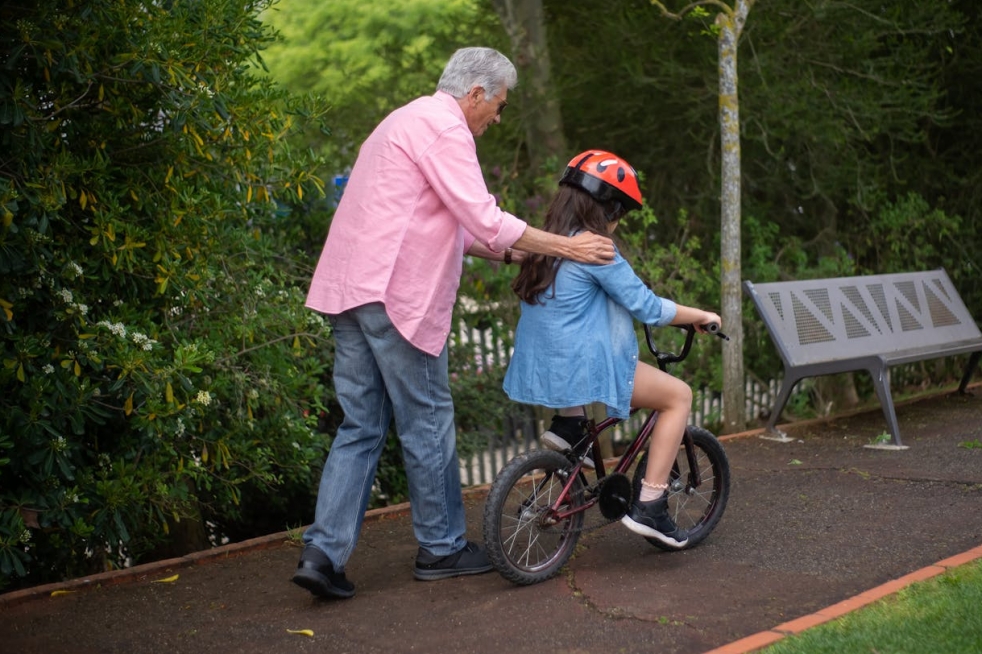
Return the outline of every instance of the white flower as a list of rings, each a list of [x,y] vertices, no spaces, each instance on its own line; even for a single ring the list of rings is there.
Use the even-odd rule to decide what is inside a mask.
[[[45,374],[50,374],[54,373],[55,370],[52,364],[46,364],[42,369]]]
[[[80,265],[74,262],[68,262],[67,267],[68,271],[75,277],[79,277],[83,275],[83,270]]]
[[[200,390],[197,394],[195,401],[205,406],[209,405],[212,400],[210,393],[208,391]]]
[[[66,304],[70,304],[73,300],[73,295],[71,291],[67,289],[61,289],[57,293],[62,299]]]

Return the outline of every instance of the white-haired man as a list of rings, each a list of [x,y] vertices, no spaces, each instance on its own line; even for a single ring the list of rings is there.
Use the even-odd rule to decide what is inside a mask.
[[[405,461],[414,534],[419,544],[414,570],[416,579],[432,580],[486,572],[493,569],[482,546],[465,539],[465,514],[460,485],[453,406],[449,383],[447,341],[465,254],[511,263],[532,252],[600,264],[612,261],[615,247],[607,237],[586,233],[571,237],[548,234],[499,209],[487,189],[477,157],[475,139],[499,121],[518,74],[506,56],[490,48],[463,48],[455,53],[445,67],[434,95],[419,98],[387,115],[362,145],[336,212],[310,286],[306,306],[329,316],[335,337],[334,388],[345,417],[331,446],[320,484],[314,521],[304,534],[305,546],[292,581],[320,597],[353,597],[354,587],[343,571],[357,541],[389,425],[394,418]]]

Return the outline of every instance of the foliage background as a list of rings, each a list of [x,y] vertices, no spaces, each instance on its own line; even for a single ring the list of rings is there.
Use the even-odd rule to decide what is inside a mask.
[[[315,110],[256,75],[259,49],[272,38],[251,2],[156,3],[107,1],[3,5],[0,38],[0,122],[3,126],[0,171],[0,292],[3,365],[0,376],[0,571],[9,584],[38,583],[207,546],[212,541],[283,527],[283,519],[302,520],[328,443],[312,429],[331,394],[324,375],[330,368],[329,331],[319,316],[302,309],[307,261],[292,254],[304,244],[302,222],[290,218],[322,183],[311,171],[318,158],[289,144],[289,136],[315,121]]]

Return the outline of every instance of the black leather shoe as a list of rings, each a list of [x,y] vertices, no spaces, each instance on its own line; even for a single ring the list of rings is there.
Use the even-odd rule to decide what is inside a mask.
[[[332,563],[328,556],[313,546],[307,545],[303,551],[296,571],[292,579],[294,583],[320,597],[349,598],[354,596],[355,592],[354,585],[347,580],[343,572],[336,572]]]
[[[436,556],[419,547],[414,570],[414,575],[417,580],[437,580],[466,575],[480,574],[491,571],[493,567],[483,547],[475,543],[468,541],[464,548],[453,554],[442,557]]]

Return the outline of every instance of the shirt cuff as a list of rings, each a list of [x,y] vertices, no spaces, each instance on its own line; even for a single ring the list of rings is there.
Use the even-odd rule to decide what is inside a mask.
[[[663,298],[661,300],[662,304],[661,315],[657,326],[665,326],[670,324],[677,314],[677,305],[674,301]]]
[[[496,235],[488,242],[488,248],[495,252],[502,252],[512,246],[521,238],[529,224],[509,213],[502,211],[502,223]]]

